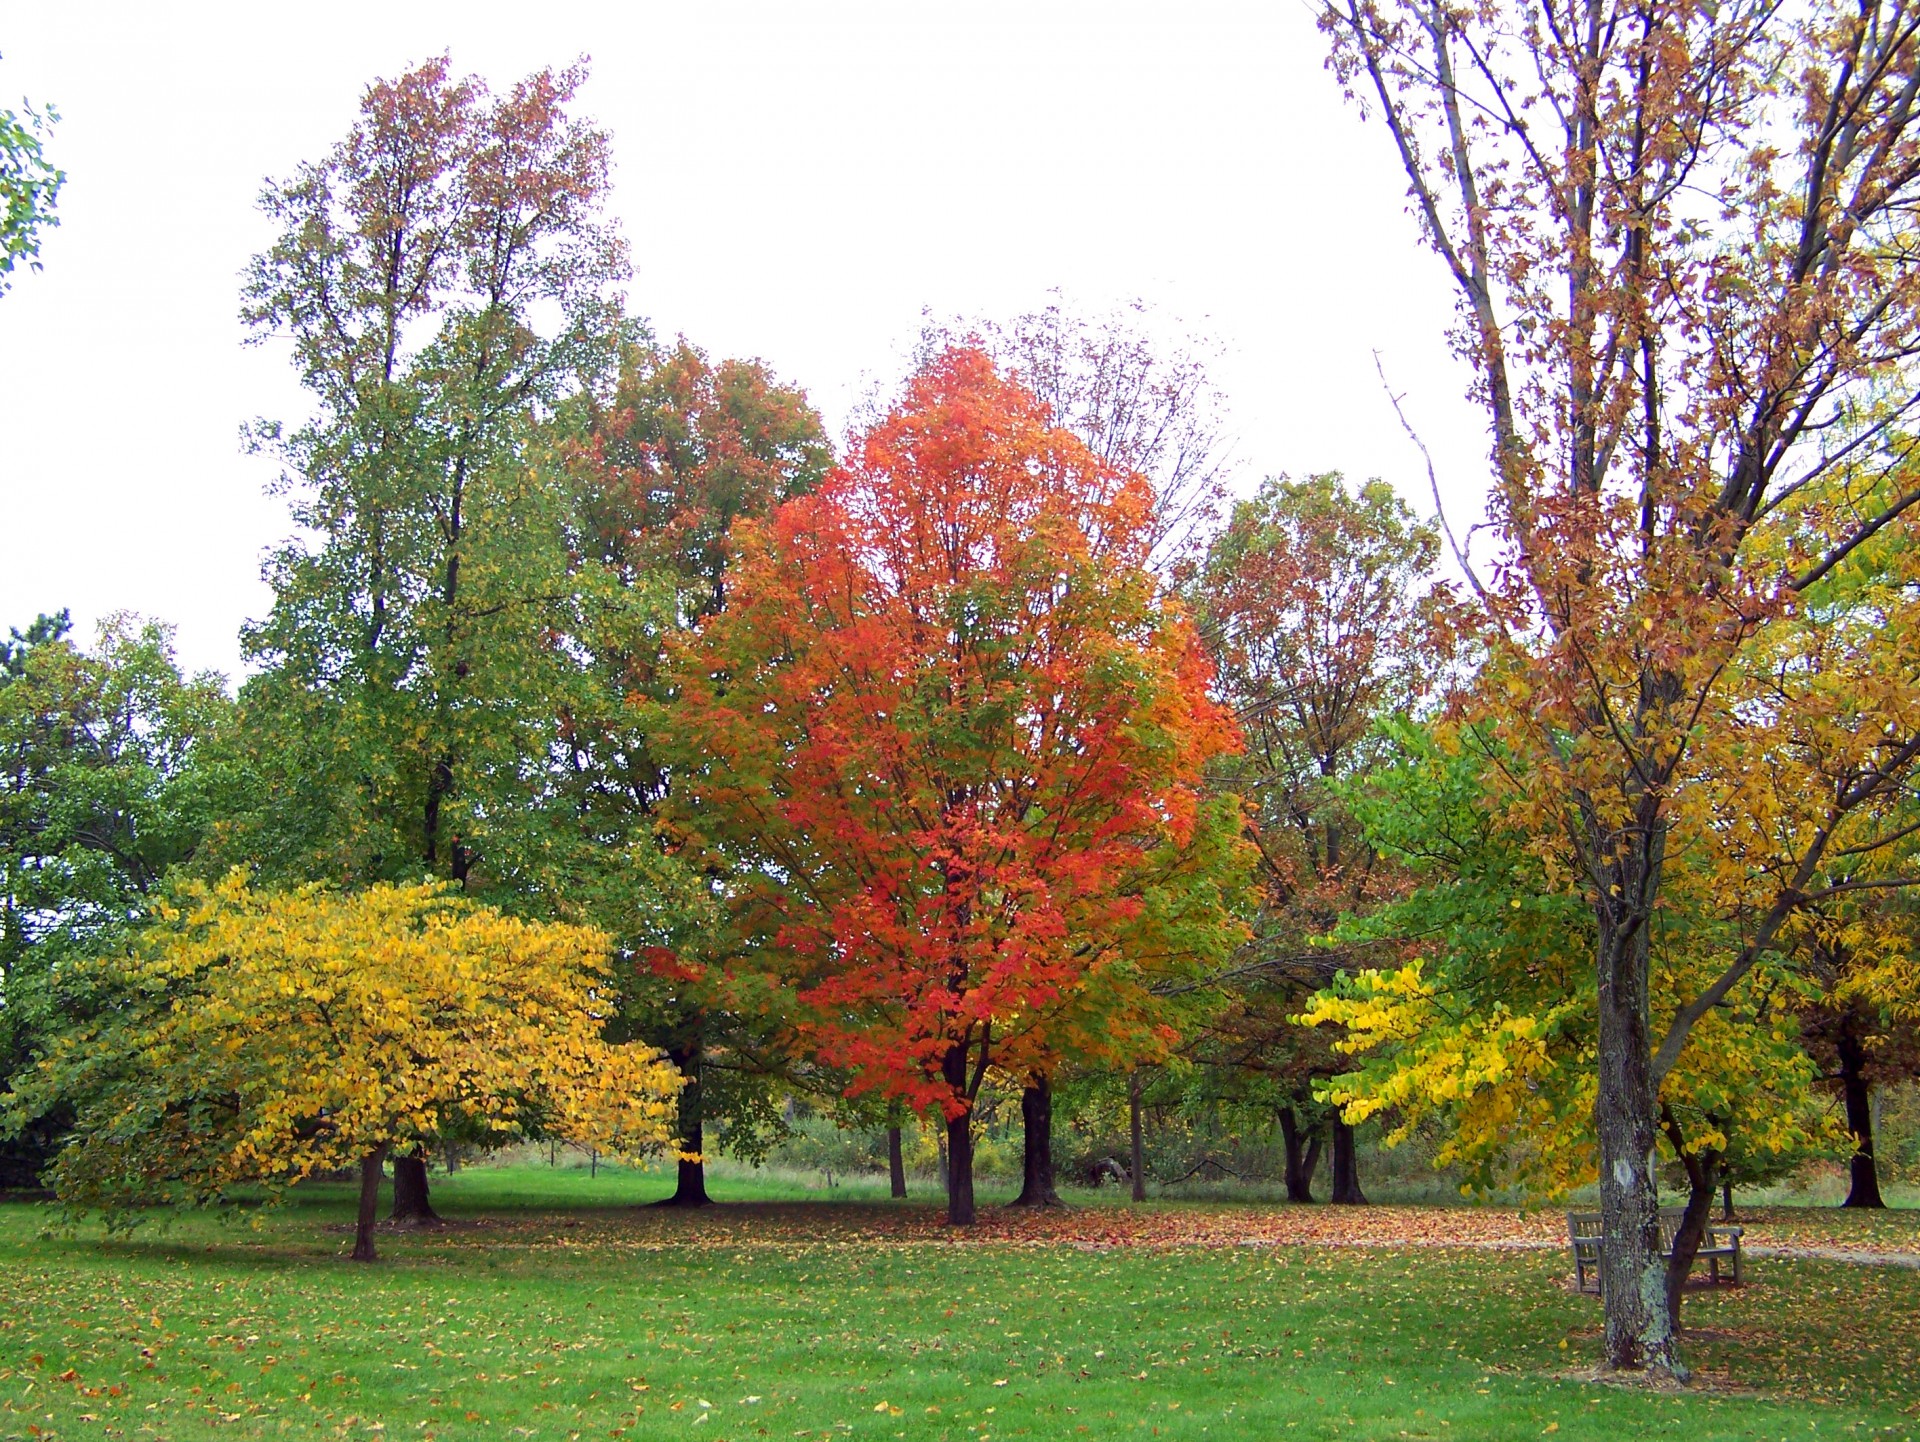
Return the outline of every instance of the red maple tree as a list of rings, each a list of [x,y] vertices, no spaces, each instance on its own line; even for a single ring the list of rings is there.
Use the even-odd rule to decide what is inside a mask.
[[[976,349],[953,348],[933,358],[815,494],[784,504],[768,523],[736,526],[728,602],[674,658],[679,763],[691,772],[677,811],[684,833],[724,865],[733,1003],[784,1017],[796,1046],[852,1077],[849,1089],[941,1109],[948,1123],[949,1219],[973,1220],[971,1106],[989,1066],[1031,1054],[1051,1020],[1084,1037],[1089,1013],[1114,1012],[1108,1035],[1151,1045],[1153,968],[1216,954],[1240,936],[1229,903],[1238,867],[1238,810],[1205,794],[1202,768],[1237,744],[1232,718],[1208,696],[1209,663],[1191,627],[1146,570],[1153,497],[1144,479],[1103,463]]]

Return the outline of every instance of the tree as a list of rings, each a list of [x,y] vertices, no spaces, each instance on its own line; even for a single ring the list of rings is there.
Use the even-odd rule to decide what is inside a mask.
[[[1446,594],[1432,579],[1440,541],[1382,481],[1351,487],[1335,472],[1296,481],[1276,477],[1234,508],[1228,526],[1213,542],[1193,588],[1197,613],[1218,670],[1217,693],[1235,710],[1248,744],[1221,769],[1221,779],[1243,797],[1258,844],[1265,904],[1252,949],[1224,980],[1230,1000],[1208,1029],[1203,1074],[1220,1093],[1270,1109],[1283,1131],[1289,1199],[1311,1201],[1309,1145],[1298,1115],[1315,1084],[1343,1068],[1322,1034],[1300,1028],[1294,1019],[1308,997],[1330,981],[1343,957],[1313,943],[1349,912],[1367,910],[1392,894],[1399,875],[1356,835],[1344,792],[1388,754],[1380,722],[1418,706],[1440,676],[1446,640],[1437,623]],[[1317,1109],[1332,1141],[1332,1201],[1362,1204],[1352,1130],[1339,1112]]]
[[[1102,461],[1122,471],[1140,473],[1152,485],[1153,511],[1148,527],[1148,566],[1166,577],[1190,573],[1225,494],[1231,465],[1222,398],[1207,373],[1201,341],[1170,343],[1151,334],[1148,306],[1140,300],[1100,315],[1073,312],[1057,293],[1045,307],[1002,322],[991,319],[926,325],[917,347],[923,363],[955,344],[978,346],[1041,401],[1054,423],[1072,432]],[[1054,1206],[1051,1147],[1054,1079],[1049,1059],[1026,1077],[1022,1101],[1026,1149],[1022,1190],[1014,1205]]]
[[[1335,0],[1322,11],[1338,74],[1383,120],[1407,175],[1412,209],[1454,284],[1461,309],[1451,339],[1475,372],[1473,397],[1489,421],[1498,569],[1484,585],[1470,569],[1492,657],[1481,699],[1532,793],[1495,787],[1527,832],[1572,839],[1569,869],[1548,879],[1577,892],[1593,912],[1596,1093],[1608,1366],[1681,1374],[1662,1295],[1654,1156],[1662,1125],[1656,1096],[1699,1024],[1773,954],[1779,927],[1812,890],[1843,816],[1896,788],[1920,748],[1920,733],[1885,687],[1911,684],[1894,664],[1851,715],[1826,714],[1858,739],[1856,773],[1819,797],[1827,813],[1793,835],[1792,856],[1758,874],[1773,893],[1718,908],[1751,922],[1741,943],[1655,1026],[1651,952],[1671,859],[1703,849],[1720,857],[1719,885],[1737,886],[1741,869],[1720,828],[1739,828],[1743,801],[1712,789],[1755,776],[1741,761],[1743,652],[1808,609],[1811,591],[1856,557],[1897,546],[1916,491],[1899,433],[1917,400],[1909,363],[1920,327],[1920,279],[1904,261],[1908,218],[1920,181],[1920,130],[1904,97],[1916,70],[1916,15],[1898,4],[1820,5],[1791,15],[1767,4],[1441,7],[1426,0]]]
[[[1391,1116],[1390,1146],[1420,1130],[1438,1138],[1437,1163],[1462,1169],[1475,1189],[1518,1185],[1541,1197],[1559,1197],[1591,1178],[1598,1141],[1592,1056],[1597,1042],[1592,911],[1553,880],[1570,865],[1568,841],[1551,851],[1488,802],[1489,776],[1512,756],[1489,758],[1486,734],[1442,724],[1431,733],[1405,724],[1394,729],[1399,758],[1376,773],[1354,800],[1370,841],[1409,870],[1416,882],[1404,895],[1342,925],[1341,939],[1390,944],[1399,954],[1393,964],[1345,973],[1306,1007],[1303,1021],[1346,1028],[1335,1047],[1360,1063],[1322,1087],[1352,1120]],[[1839,1136],[1814,1089],[1816,1071],[1800,1044],[1799,979],[1783,957],[1769,954],[1738,999],[1704,1019],[1680,1062],[1663,1076],[1658,1099],[1661,1140],[1687,1180],[1687,1205],[1660,1282],[1669,1328],[1678,1329],[1682,1292],[1719,1187],[1728,1176],[1774,1176],[1832,1148]],[[1653,1002],[1668,1007],[1705,985],[1740,943],[1741,917],[1717,911],[1723,896],[1712,868],[1675,858],[1649,954]]]
[[[580,581],[568,545],[566,490],[536,464],[543,427],[565,401],[610,375],[629,332],[612,287],[626,273],[625,248],[603,213],[610,164],[606,134],[567,113],[585,70],[539,71],[495,98],[477,78],[454,79],[444,56],[367,89],[354,127],[325,158],[266,188],[261,205],[281,235],[250,267],[243,312],[257,339],[285,338],[314,405],[313,419],[291,433],[263,423],[255,436],[282,459],[302,534],[270,559],[274,609],[244,640],[261,671],[245,694],[259,798],[228,853],[276,877],[360,884],[432,872],[502,899],[538,895],[549,870],[550,819],[528,800],[557,747],[557,718],[579,670],[554,637],[579,634]],[[400,1209],[428,1215],[423,1162],[398,1159]]]
[[[1238,810],[1202,794],[1203,767],[1235,744],[1229,717],[1206,696],[1207,664],[1193,633],[1144,568],[1152,496],[1143,479],[1104,464],[977,350],[954,349],[933,358],[815,494],[783,505],[770,522],[738,528],[728,606],[674,653],[680,764],[688,774],[674,813],[688,840],[724,870],[730,986],[742,1010],[786,1019],[796,1045],[853,1075],[849,1090],[941,1110],[947,1121],[948,1218],[965,1225],[974,1215],[970,1111],[990,1065],[1029,1067],[1047,1044],[1100,1019],[1102,1044],[1118,1056],[1162,1031],[1146,967],[1216,954],[1237,936],[1225,898],[1237,859]]]
[[[781,383],[762,361],[730,359],[716,363],[683,337],[672,349],[643,343],[626,350],[612,400],[582,397],[588,413],[581,451],[581,543],[631,584],[659,574],[675,581],[677,619],[687,627],[724,608],[728,536],[736,520],[762,518],[779,505],[815,489],[833,460],[823,424],[801,390]]]
[[[359,1164],[362,1184],[354,1259],[373,1260],[375,1206],[383,1158],[430,1145],[455,1128],[489,1138],[543,1134],[632,1156],[665,1144],[677,1078],[651,1048],[608,1044],[602,1037],[612,997],[604,936],[583,928],[523,922],[463,901],[444,883],[377,885],[348,896],[315,885],[288,892],[259,891],[238,871],[211,887],[194,883],[156,905],[152,921],[123,952],[91,963],[85,981],[109,999],[95,1019],[61,1036],[11,1107],[15,1116],[63,1102],[74,1108],[76,1125],[51,1170],[56,1192],[70,1205],[125,1224],[133,1208],[154,1203],[222,1204],[237,1183],[263,1183],[278,1191],[318,1170]]]
[[[1818,991],[1801,1012],[1804,1042],[1838,1093],[1852,1144],[1849,1160],[1850,1186],[1842,1207],[1868,1209],[1884,1208],[1877,1154],[1872,1093],[1875,1087],[1920,1077],[1920,968],[1913,967],[1913,910],[1879,893],[1852,896],[1801,918],[1795,929],[1804,953],[1804,969]]]
[[[173,658],[169,628],[123,615],[108,618],[91,652],[72,644],[65,612],[41,618],[0,645],[0,1088],[22,1075],[58,1030],[84,1009],[85,999],[68,985],[68,965],[107,944],[135,923],[170,871],[192,859],[218,821],[228,799],[218,764],[210,761],[231,721],[231,703],[218,676],[182,677]],[[0,1187],[33,1187],[65,1119],[50,1113],[30,1119],[0,1156]]]
[[[23,102],[21,112],[0,108],[0,294],[4,294],[23,261],[31,270],[40,271],[39,250],[44,231],[60,224],[54,210],[67,175],[46,159],[42,143],[60,117],[51,105],[42,112]]]
[[[593,865],[567,889],[590,900],[582,913],[614,932],[634,956],[668,958],[704,926],[712,906],[697,880],[659,852],[653,822],[675,779],[653,744],[645,703],[671,703],[660,665],[668,641],[724,608],[730,528],[814,489],[832,461],[823,425],[801,390],[780,383],[760,361],[712,360],[683,338],[674,348],[638,344],[627,351],[612,399],[583,396],[574,459],[577,548],[613,580],[576,642],[595,682],[587,703],[561,715],[566,762],[560,788],[602,847],[650,850],[637,866]],[[776,1127],[766,1040],[699,987],[701,973],[664,962],[634,967],[623,1010],[627,1024],[666,1049],[687,1081],[680,1094],[680,1164],[671,1206],[705,1206],[705,1123],[722,1121],[736,1150],[750,1150]],[[637,878],[656,896],[671,890],[678,905],[649,905],[631,892]],[[676,873],[664,889],[660,872]]]
[[[1042,310],[1024,313],[1005,323],[987,319],[925,327],[918,348],[922,364],[955,345],[977,345],[1040,400],[1055,423],[1075,434],[1103,463],[1145,476],[1153,487],[1154,507],[1148,530],[1148,564],[1163,572],[1185,572],[1197,559],[1225,496],[1232,465],[1222,397],[1208,376],[1201,341],[1168,342],[1152,336],[1147,305],[1140,300],[1098,316],[1072,312],[1057,293]]]

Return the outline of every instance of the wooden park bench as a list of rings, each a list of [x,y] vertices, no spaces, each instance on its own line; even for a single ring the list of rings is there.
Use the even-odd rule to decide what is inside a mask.
[[[1581,1291],[1599,1292],[1600,1249],[1604,1237],[1601,1214],[1597,1212],[1568,1212],[1567,1219],[1576,1272],[1576,1286]],[[1723,1258],[1730,1262],[1730,1282],[1737,1286],[1741,1281],[1741,1227],[1709,1221],[1706,1233],[1696,1254],[1696,1262],[1705,1261],[1708,1266],[1710,1283],[1717,1285],[1720,1281],[1720,1265]],[[1662,1257],[1671,1258],[1674,1236],[1683,1220],[1684,1208],[1660,1208],[1659,1219]],[[1588,1286],[1589,1273],[1594,1281]]]

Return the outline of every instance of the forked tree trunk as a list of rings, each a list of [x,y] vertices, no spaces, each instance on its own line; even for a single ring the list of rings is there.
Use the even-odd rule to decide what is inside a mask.
[[[1131,1200],[1142,1203],[1146,1198],[1140,1074],[1137,1069],[1129,1074],[1130,1130],[1130,1160]]]
[[[1323,1147],[1323,1137],[1317,1130],[1309,1137],[1302,1133],[1294,1109],[1290,1106],[1279,1109],[1279,1118],[1285,1153],[1285,1185],[1288,1202],[1312,1203],[1311,1183]]]
[[[898,1199],[907,1197],[907,1191],[903,1157],[902,1130],[898,1125],[888,1128],[887,1134],[890,1188],[891,1197]]]
[[[1330,1202],[1334,1204],[1363,1206],[1368,1204],[1360,1185],[1358,1174],[1354,1129],[1335,1112],[1330,1121],[1332,1160]]]
[[[1052,1146],[1052,1099],[1050,1079],[1045,1073],[1035,1071],[1022,1093],[1023,1139],[1023,1183],[1021,1192],[1011,1206],[1042,1208],[1063,1205],[1057,1193]]]
[[[393,1157],[393,1205],[389,1220],[417,1225],[434,1225],[441,1220],[430,1204],[428,1176],[424,1149],[417,1149],[409,1155]]]
[[[1622,927],[1603,914],[1597,957],[1599,1027],[1595,1121],[1599,1144],[1602,1229],[1600,1275],[1605,1317],[1604,1363],[1610,1368],[1685,1376],[1675,1350],[1667,1292],[1667,1269],[1660,1250],[1655,1130],[1656,1114],[1648,1030],[1648,935],[1644,923]]]
[[[374,1231],[377,1219],[378,1197],[388,1146],[384,1142],[362,1160],[355,1243],[351,1256],[354,1261],[369,1262],[376,1260]]]
[[[1844,1026],[1836,1040],[1847,1128],[1854,1138],[1854,1150],[1850,1160],[1850,1191],[1841,1206],[1847,1208],[1878,1209],[1885,1207],[1878,1180],[1874,1143],[1871,1095],[1865,1074],[1866,1058],[1864,1049],[1850,1026]]]
[[[672,1195],[653,1204],[659,1206],[698,1208],[713,1204],[705,1186],[704,1159],[704,1133],[701,1091],[701,1046],[697,1040],[683,1047],[669,1049],[668,1056],[685,1080],[678,1099],[678,1142],[680,1150],[694,1159],[683,1156],[677,1162],[676,1189]]]
[[[966,1098],[967,1054],[963,1045],[953,1044],[943,1062],[943,1074],[956,1096],[969,1103],[965,1109],[947,1121],[947,1188],[949,1223],[956,1226],[971,1226],[975,1220],[975,1208],[970,1100]]]

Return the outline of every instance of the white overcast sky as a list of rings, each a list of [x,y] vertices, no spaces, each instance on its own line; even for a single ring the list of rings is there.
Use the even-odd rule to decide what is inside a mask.
[[[238,672],[237,626],[266,608],[261,551],[290,529],[283,502],[262,493],[272,467],[237,444],[243,421],[301,412],[283,350],[241,346],[238,274],[269,236],[253,206],[263,178],[320,155],[347,129],[365,84],[441,51],[498,87],[539,66],[592,57],[581,106],[614,134],[615,204],[634,252],[630,303],[666,337],[681,332],[716,355],[756,355],[808,390],[836,430],[875,377],[894,373],[922,313],[1015,315],[1056,287],[1095,310],[1135,297],[1225,347],[1213,374],[1228,398],[1243,488],[1274,471],[1383,475],[1429,512],[1425,470],[1393,417],[1373,368],[1376,349],[1438,459],[1455,528],[1477,519],[1485,486],[1483,430],[1438,334],[1451,312],[1444,274],[1418,244],[1387,137],[1339,96],[1305,0],[964,4],[806,0],[580,3],[118,4],[0,0],[0,104],[55,102],[63,115],[49,150],[70,177],[40,275],[22,275],[0,303],[0,627],[67,605],[86,635],[102,613],[125,608],[175,623],[185,664]]]

